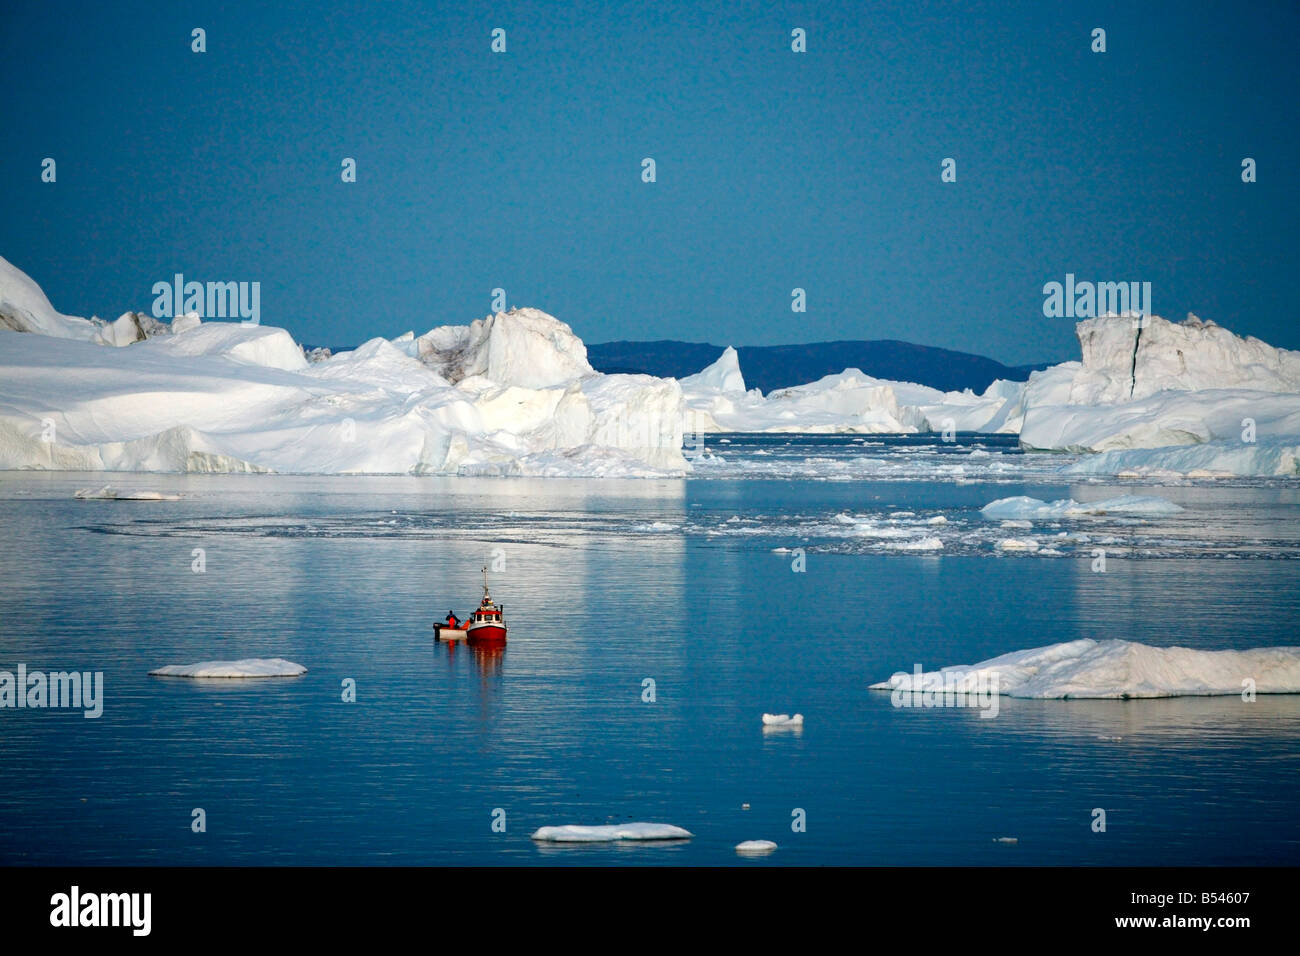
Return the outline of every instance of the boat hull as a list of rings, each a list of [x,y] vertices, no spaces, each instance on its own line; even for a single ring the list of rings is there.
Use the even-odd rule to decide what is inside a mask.
[[[504,625],[493,623],[472,624],[467,630],[467,643],[474,644],[502,644],[506,642],[506,629]]]
[[[455,641],[466,640],[468,637],[468,631],[460,628],[450,628],[444,625],[434,624],[435,635],[435,639],[445,641]]]

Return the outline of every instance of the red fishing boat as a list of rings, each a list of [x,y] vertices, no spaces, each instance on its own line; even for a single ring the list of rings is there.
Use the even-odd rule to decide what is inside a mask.
[[[490,595],[487,582],[487,571],[486,566],[483,570],[484,576],[484,594],[480,605],[471,615],[465,626],[467,644],[473,645],[500,645],[506,643],[507,629],[503,614],[505,606],[495,604]]]

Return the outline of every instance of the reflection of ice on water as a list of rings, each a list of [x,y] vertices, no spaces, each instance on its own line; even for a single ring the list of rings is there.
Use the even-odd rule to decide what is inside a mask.
[[[1072,746],[1138,754],[1147,750],[1167,751],[1185,745],[1191,750],[1218,745],[1231,750],[1249,746],[1252,740],[1292,740],[1300,738],[1300,695],[1259,695],[1252,703],[1242,700],[1240,696],[1182,697],[1118,700],[1045,700],[1001,697],[998,717],[981,721],[973,710],[958,708],[933,708],[908,714],[941,715],[977,734],[1009,734]],[[891,706],[887,694],[878,696],[884,706]]]

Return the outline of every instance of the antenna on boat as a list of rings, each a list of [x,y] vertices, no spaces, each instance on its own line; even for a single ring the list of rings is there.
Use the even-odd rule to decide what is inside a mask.
[[[490,599],[490,596],[488,588],[488,579],[487,575],[488,569],[485,565],[482,570],[484,577],[484,597]]]

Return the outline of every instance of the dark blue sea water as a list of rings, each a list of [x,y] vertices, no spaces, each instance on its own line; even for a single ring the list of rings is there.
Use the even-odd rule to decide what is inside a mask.
[[[826,455],[834,480],[766,472],[659,481],[0,474],[0,669],[104,671],[104,716],[88,721],[77,711],[0,709],[0,863],[259,864],[1300,864],[1300,696],[1113,701],[1002,700],[995,720],[968,709],[901,710],[867,685],[900,670],[958,664],[1082,636],[1212,648],[1295,645],[1300,606],[1300,488],[1294,483],[1074,484],[1018,476],[844,479],[842,440],[805,439],[791,473]],[[1157,493],[1188,509],[1170,519],[1106,518],[1005,532],[976,513],[989,500],[1024,493],[1043,499]],[[511,642],[499,657],[433,642],[431,619],[469,610],[481,593],[479,568],[496,558],[493,595],[506,606]],[[528,838],[539,825],[639,821],[675,823],[696,834],[684,844],[546,848]],[[252,682],[195,682],[146,676],[162,664],[278,655],[308,666],[305,677]],[[105,484],[180,493],[181,501],[74,500],[75,489]],[[1003,534],[1038,536],[1049,554],[1000,554],[995,541]],[[763,712],[803,712],[803,731],[763,732]],[[780,850],[758,861],[738,858],[732,847],[744,839],[774,839]],[[890,547],[938,529],[942,550],[914,553]],[[761,464],[772,438],[720,452]],[[1092,548],[1103,539],[1112,553],[1104,574],[1092,571]],[[1107,832],[1092,832],[1093,808],[1106,809]],[[206,811],[207,832],[191,832],[193,809]],[[341,701],[344,679],[356,680],[357,702]],[[204,549],[206,573],[193,573],[194,548]]]

